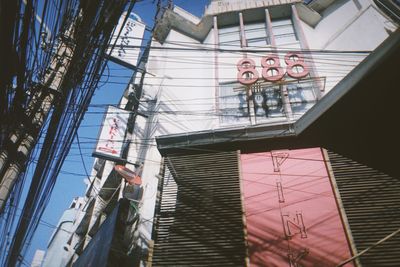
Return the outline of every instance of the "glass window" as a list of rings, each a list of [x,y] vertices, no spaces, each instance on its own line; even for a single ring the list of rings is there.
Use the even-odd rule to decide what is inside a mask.
[[[263,121],[263,119],[279,118],[285,116],[283,107],[282,102],[280,86],[278,85],[272,86],[263,86],[259,88],[259,90],[253,92],[254,100],[254,110],[257,122]]]
[[[276,44],[277,46],[288,43],[296,42],[297,40],[294,29],[291,19],[285,19],[281,20],[276,20],[272,21],[271,26],[272,24],[272,31],[274,35]]]
[[[220,98],[219,96],[220,104],[219,102],[220,108],[220,119],[221,123],[248,123],[249,121],[248,105],[246,99],[246,92],[244,87],[238,84],[234,83],[235,84],[226,84],[220,85]]]
[[[233,83],[231,84],[226,84],[220,85],[220,122],[223,124],[250,124],[250,113],[249,115],[247,96],[245,87],[237,83]],[[264,122],[274,119],[284,119],[286,116],[284,111],[280,85],[263,84],[252,88],[253,94],[253,99],[254,115],[256,118],[257,123]]]
[[[231,26],[233,27],[228,27],[222,28],[218,30],[220,47],[221,46],[225,46],[227,48],[231,48],[240,47],[240,31],[239,26]]]
[[[248,24],[244,25],[245,34],[247,41],[247,45],[250,47],[262,47],[269,44],[268,43],[266,33],[265,23],[255,23],[251,24]]]
[[[314,87],[312,82],[304,82],[302,83],[298,83],[288,84],[287,87],[289,99],[292,111],[294,116],[298,116],[304,113],[316,103],[316,97]]]

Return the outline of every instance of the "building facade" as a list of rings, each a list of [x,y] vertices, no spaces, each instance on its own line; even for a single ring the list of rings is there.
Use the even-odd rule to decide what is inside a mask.
[[[398,227],[399,219],[388,214],[387,221],[369,220],[371,213],[362,213],[363,208],[382,196],[363,201],[362,195],[371,191],[363,182],[371,185],[378,177],[394,186],[385,193],[391,195],[398,186],[397,180],[333,152],[301,142],[285,147],[280,140],[291,136],[296,131],[293,127],[308,111],[335,92],[337,85],[352,72],[383,42],[397,31],[397,23],[371,0],[335,1],[315,0],[306,4],[296,0],[258,0],[238,1],[212,0],[201,19],[178,7],[166,9],[156,23],[150,48],[145,52],[146,72],[138,73],[122,98],[119,108],[134,112],[126,121],[123,150],[119,159],[96,158],[85,198],[84,216],[74,223],[76,227],[66,241],[67,266],[111,266],[115,264],[137,266],[334,266],[344,262]],[[399,257],[385,249],[389,258],[379,262],[378,255],[352,260],[344,266],[391,266]],[[393,222],[392,226],[366,240],[371,225],[387,222]],[[379,215],[380,208],[399,202],[394,196],[375,209]],[[256,140],[272,140],[268,146]],[[365,180],[356,179],[364,174]],[[254,141],[250,147],[246,141]],[[210,149],[208,144],[217,144]]]
[[[67,210],[65,210],[58,223],[57,227],[52,235],[47,247],[46,254],[40,266],[46,267],[49,266],[64,266],[67,262],[68,251],[68,247],[67,242],[73,232],[75,231],[78,224],[82,219],[85,213],[85,208],[86,202],[85,198],[81,197],[76,197],[72,202]]]

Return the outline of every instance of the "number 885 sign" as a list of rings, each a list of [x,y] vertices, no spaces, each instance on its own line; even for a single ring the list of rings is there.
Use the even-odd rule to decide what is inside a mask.
[[[262,77],[267,81],[274,82],[278,81],[282,79],[286,73],[291,77],[296,79],[303,78],[309,74],[309,66],[305,63],[304,58],[300,53],[292,52],[288,52],[285,56],[284,60],[286,64],[286,69],[284,70],[280,63],[278,55],[274,54],[269,55],[261,59],[262,73]],[[237,78],[240,83],[244,85],[250,85],[255,83],[259,78],[259,74],[256,69],[254,60],[248,58],[244,58],[237,63],[237,67],[238,71]]]

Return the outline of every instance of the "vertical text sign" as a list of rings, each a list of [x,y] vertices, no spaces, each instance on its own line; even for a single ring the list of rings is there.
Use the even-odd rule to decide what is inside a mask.
[[[111,45],[116,44],[110,55],[112,60],[117,60],[117,63],[121,61],[130,65],[136,66],[144,34],[145,25],[137,20],[135,20],[130,17],[129,16],[123,28],[122,25],[126,17],[126,12],[121,17],[115,31],[110,43]],[[121,33],[120,33],[121,27],[122,29]],[[119,33],[121,34],[118,36]]]
[[[122,150],[127,124],[129,117],[130,112],[125,110],[120,109],[112,106],[109,106],[106,112],[105,118],[103,122],[103,126],[100,132],[98,142],[94,154],[101,157],[110,158],[120,158],[121,156]]]

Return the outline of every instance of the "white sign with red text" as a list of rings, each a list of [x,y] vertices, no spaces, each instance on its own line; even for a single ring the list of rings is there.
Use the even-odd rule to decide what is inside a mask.
[[[105,118],[103,122],[103,126],[101,129],[98,140],[97,145],[93,154],[96,156],[105,158],[109,159],[116,158],[116,159],[121,158],[121,155],[124,142],[125,134],[130,113],[129,111],[120,109],[116,107],[109,106],[106,112]]]

